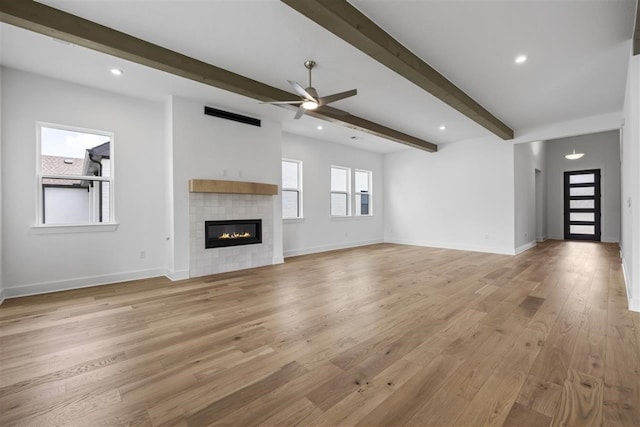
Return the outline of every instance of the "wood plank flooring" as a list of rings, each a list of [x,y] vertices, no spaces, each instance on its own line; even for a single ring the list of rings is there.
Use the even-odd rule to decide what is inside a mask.
[[[0,306],[0,425],[5,426],[197,426],[216,425],[239,426],[549,426],[640,426],[640,313],[628,312],[617,244],[548,241],[516,257],[499,255],[385,244],[292,258],[279,265],[176,282],[160,278],[10,300]]]

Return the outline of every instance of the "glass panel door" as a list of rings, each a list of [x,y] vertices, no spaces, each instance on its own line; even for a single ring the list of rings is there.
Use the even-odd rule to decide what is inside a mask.
[[[601,241],[600,173],[600,169],[596,170],[573,171],[564,173],[564,238],[568,240],[582,240]]]

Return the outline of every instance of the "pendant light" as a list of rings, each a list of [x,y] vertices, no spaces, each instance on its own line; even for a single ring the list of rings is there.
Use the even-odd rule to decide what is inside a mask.
[[[565,157],[566,158],[569,160],[575,160],[579,159],[584,156],[584,153],[576,153],[575,148],[575,137],[573,137],[573,143],[574,149],[573,147],[573,152],[569,154],[566,154]]]
[[[574,148],[572,153],[565,155],[566,158],[570,160],[575,160],[579,159],[584,156],[584,153],[576,153],[575,148]]]

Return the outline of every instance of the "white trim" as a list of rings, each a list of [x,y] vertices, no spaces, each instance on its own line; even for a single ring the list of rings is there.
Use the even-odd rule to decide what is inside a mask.
[[[342,216],[331,216],[328,218],[332,221],[357,220],[360,219],[368,220],[370,219],[374,219],[374,215],[360,215],[346,216],[340,215]]]
[[[5,295],[7,299],[70,290],[96,286],[108,285],[120,282],[158,277],[163,275],[163,269],[149,269],[129,272],[71,279],[23,285],[15,287],[5,288]]]
[[[553,240],[564,240],[564,236],[562,235],[548,235],[548,237],[546,238]]]
[[[370,240],[349,242],[338,244],[324,245],[293,250],[284,250],[284,258],[295,256],[317,253],[362,246],[364,246],[382,243],[385,242],[381,239]]]
[[[541,243],[549,239],[549,237],[547,236],[537,236],[536,239],[537,242]]]
[[[57,234],[72,233],[95,232],[107,232],[116,231],[119,225],[118,223],[99,223],[97,224],[67,224],[48,225],[50,224],[36,225],[32,226],[32,230],[34,234]]]
[[[508,248],[487,246],[456,244],[437,242],[433,242],[429,241],[389,238],[386,237],[383,242],[407,245],[419,246],[437,248],[447,249],[468,251],[490,253],[505,255],[516,255],[514,248]]]
[[[608,243],[619,243],[619,238],[608,236],[604,236],[601,238],[601,242]]]
[[[305,219],[306,218],[300,217],[296,218],[283,218],[283,224],[294,223],[303,223]]]
[[[628,301],[628,307],[630,311],[640,312],[640,298],[636,297],[637,298],[631,298],[631,281],[628,273],[628,269],[626,266],[626,261],[623,255],[622,249],[620,250],[621,262],[623,277],[625,284],[625,288]]]
[[[188,269],[186,270],[177,270],[179,271],[166,270],[164,273],[165,276],[172,281],[176,281],[185,280],[190,278],[189,270]]]
[[[273,265],[282,264],[285,262],[283,256],[279,257],[274,257],[272,261]]]
[[[536,246],[537,245],[537,241],[532,241],[530,242],[515,248],[515,253],[516,255],[526,251]]]
[[[4,302],[5,298],[5,290],[2,288],[0,288],[0,305]]]

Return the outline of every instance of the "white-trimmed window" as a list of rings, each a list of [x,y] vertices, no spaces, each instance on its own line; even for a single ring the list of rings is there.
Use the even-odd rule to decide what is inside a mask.
[[[372,216],[372,193],[371,189],[372,173],[371,171],[355,169],[355,186],[354,190],[355,198],[355,216]]]
[[[38,144],[37,148],[38,202],[38,225],[78,225],[114,223],[113,214],[113,133],[97,131],[44,123],[37,123]]]
[[[350,208],[350,183],[351,169],[337,166],[331,166],[331,189],[330,212],[331,216],[349,216],[351,211]]]
[[[284,219],[303,218],[302,201],[302,162],[297,160],[287,159],[282,159],[282,215]]]

